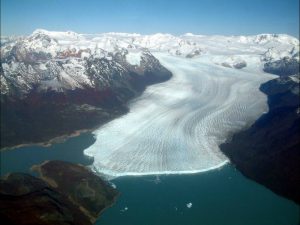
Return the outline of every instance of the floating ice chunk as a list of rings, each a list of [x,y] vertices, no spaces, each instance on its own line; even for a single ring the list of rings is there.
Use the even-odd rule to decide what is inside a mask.
[[[156,176],[156,179],[154,181],[155,184],[157,184],[161,182],[160,178],[158,177],[160,176]]]
[[[124,207],[126,208],[119,210],[122,212],[124,212],[128,210],[128,207]]]
[[[192,203],[191,202],[186,204],[187,208],[191,208],[192,207]]]

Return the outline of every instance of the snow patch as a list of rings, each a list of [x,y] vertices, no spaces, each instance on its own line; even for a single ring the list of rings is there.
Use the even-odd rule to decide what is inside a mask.
[[[135,65],[139,66],[140,64],[142,52],[129,52],[126,56],[126,60],[129,64],[134,65]]]

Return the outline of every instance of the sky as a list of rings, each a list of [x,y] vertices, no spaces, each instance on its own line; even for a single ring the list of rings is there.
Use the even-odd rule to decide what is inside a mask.
[[[253,35],[263,33],[285,33],[299,38],[299,0],[1,0],[1,35],[5,36],[10,35],[27,35],[39,28],[58,31],[71,31],[82,33],[122,32],[133,33],[150,34],[157,33],[169,33],[176,35],[187,33],[210,35],[214,34],[227,35]]]

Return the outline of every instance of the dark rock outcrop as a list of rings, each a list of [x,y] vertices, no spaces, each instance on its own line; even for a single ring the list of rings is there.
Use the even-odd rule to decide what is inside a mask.
[[[234,135],[230,141],[220,146],[221,150],[228,156],[233,164],[246,176],[266,186],[276,193],[291,199],[300,204],[300,135],[299,81],[295,75],[288,77],[283,77],[272,80],[262,85],[260,89],[268,95],[269,112],[265,114],[260,118],[248,129]]]
[[[242,61],[238,62],[233,65],[235,67],[233,68],[240,69],[241,69],[247,66],[247,63],[245,61]]]
[[[42,179],[37,178],[27,174],[19,173],[10,174],[6,177],[0,180],[0,214],[1,224],[14,225],[27,225],[31,224],[48,225],[52,224],[63,225],[67,224],[78,225],[92,225],[103,209],[111,205],[114,201],[117,195],[117,191],[109,186],[101,179],[86,169],[82,166],[59,161],[50,161],[34,168],[40,172]]]
[[[186,58],[193,58],[193,57],[201,55],[202,51],[201,49],[198,49],[194,50],[190,53],[186,55]]]
[[[264,70],[265,72],[274,74],[282,76],[287,76],[299,73],[299,60],[293,59],[295,58],[284,57],[283,59],[274,61],[268,62],[264,64]]]

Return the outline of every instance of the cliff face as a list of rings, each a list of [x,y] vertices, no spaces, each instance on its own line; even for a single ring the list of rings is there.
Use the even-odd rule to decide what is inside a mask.
[[[230,141],[220,146],[221,149],[244,175],[264,185],[277,193],[295,201],[300,205],[300,195],[299,191],[300,187],[300,121],[299,94],[299,76],[286,76],[272,80],[262,85],[260,89],[268,95],[269,112],[265,114],[248,129],[234,135]]]

